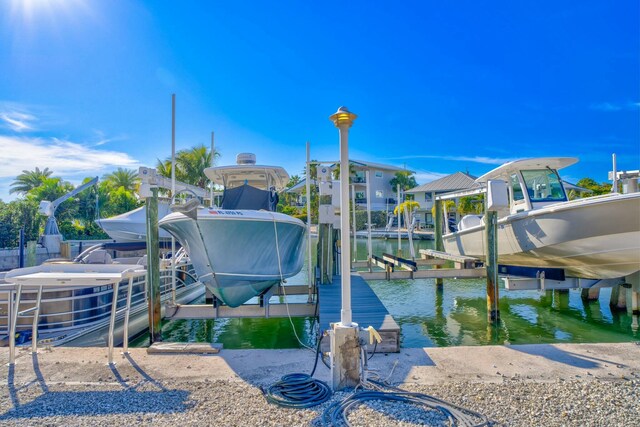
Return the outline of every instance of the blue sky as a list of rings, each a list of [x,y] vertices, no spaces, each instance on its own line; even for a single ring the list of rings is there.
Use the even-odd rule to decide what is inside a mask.
[[[331,161],[339,158],[338,133],[327,117],[343,104],[359,116],[350,132],[350,157],[402,166],[415,170],[420,184],[459,170],[480,175],[510,159],[543,156],[576,156],[582,161],[560,173],[571,182],[586,176],[605,182],[611,166],[611,153],[617,153],[619,170],[640,169],[640,13],[638,1],[522,2],[376,2],[291,2],[2,0],[0,9],[0,200],[10,200],[8,185],[21,170],[48,167],[57,175],[76,183],[86,176],[101,175],[117,167],[151,166],[171,153],[171,93],[177,96],[177,149],[209,143],[212,130],[221,155],[220,164],[233,164],[237,152],[255,152],[259,163],[283,165],[291,174],[302,174],[306,140],[311,142],[312,158]]]

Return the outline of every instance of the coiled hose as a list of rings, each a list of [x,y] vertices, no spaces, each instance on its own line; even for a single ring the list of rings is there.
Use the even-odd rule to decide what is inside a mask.
[[[322,339],[318,337],[314,366],[310,375],[302,373],[296,373],[285,375],[277,382],[267,388],[262,390],[267,401],[284,407],[295,408],[306,408],[318,405],[325,402],[331,398],[332,394],[331,388],[323,381],[312,378],[316,369],[320,352],[320,348]]]

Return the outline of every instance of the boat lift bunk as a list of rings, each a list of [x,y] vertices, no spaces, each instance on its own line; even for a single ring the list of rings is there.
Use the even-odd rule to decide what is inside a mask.
[[[37,353],[38,329],[41,301],[43,290],[64,288],[74,288],[81,289],[109,285],[113,285],[113,294],[108,341],[108,363],[113,364],[114,333],[116,316],[124,312],[123,347],[123,352],[128,352],[128,326],[131,303],[131,292],[133,284],[135,278],[146,275],[146,268],[141,265],[120,264],[100,265],[99,271],[83,264],[65,264],[48,264],[11,271],[3,278],[7,283],[0,283],[0,290],[9,291],[10,295],[9,300],[9,338],[10,356],[9,365],[15,365],[16,330],[19,317],[33,313],[32,334],[32,353]],[[19,311],[23,291],[38,292],[34,307]],[[121,282],[128,281],[128,292],[125,307],[118,309],[117,304],[118,293]]]

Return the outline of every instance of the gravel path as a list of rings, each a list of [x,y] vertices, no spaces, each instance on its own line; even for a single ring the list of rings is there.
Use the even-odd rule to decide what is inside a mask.
[[[236,380],[221,380],[197,382],[172,380],[155,381],[122,378],[115,382],[103,381],[88,383],[46,383],[37,381],[9,388],[6,383],[0,386],[0,424],[22,426],[65,425],[70,426],[123,425],[185,426],[198,425],[242,426],[292,426],[321,425],[318,418],[326,406],[348,394],[339,392],[331,401],[319,407],[303,410],[281,408],[267,403],[258,387]],[[565,381],[539,382],[517,379],[504,379],[502,383],[454,382],[436,385],[410,384],[401,385],[405,390],[428,394],[486,415],[498,425],[523,426],[640,426],[640,377],[629,379],[580,379]],[[369,402],[351,413],[349,420],[355,426],[385,426],[446,425],[438,414],[405,404]]]

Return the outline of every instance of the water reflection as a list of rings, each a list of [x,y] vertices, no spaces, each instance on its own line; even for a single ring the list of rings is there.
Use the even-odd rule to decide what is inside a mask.
[[[401,346],[406,347],[420,347],[470,345],[575,342],[618,342],[639,340],[638,316],[631,316],[625,311],[612,311],[609,306],[610,289],[602,289],[600,299],[596,301],[582,301],[580,290],[564,291],[523,291],[509,292],[501,289],[500,296],[501,322],[496,326],[488,325],[484,279],[445,280],[443,288],[438,290],[433,279],[420,280],[370,281],[371,286],[401,327]],[[165,322],[163,328],[163,338],[168,341],[222,343],[225,348],[300,348],[289,319],[256,319],[186,320]],[[311,345],[315,340],[315,318],[294,318],[292,323],[302,341]],[[397,253],[397,239],[382,240],[376,239],[373,243],[374,254]],[[307,284],[307,270],[305,265],[300,274],[288,280],[288,284]],[[359,238],[357,252],[360,258],[366,257],[366,238]],[[415,241],[415,250],[434,247],[432,241]],[[408,241],[402,241],[402,252],[408,253]],[[148,338],[141,337],[135,344],[146,345]]]

